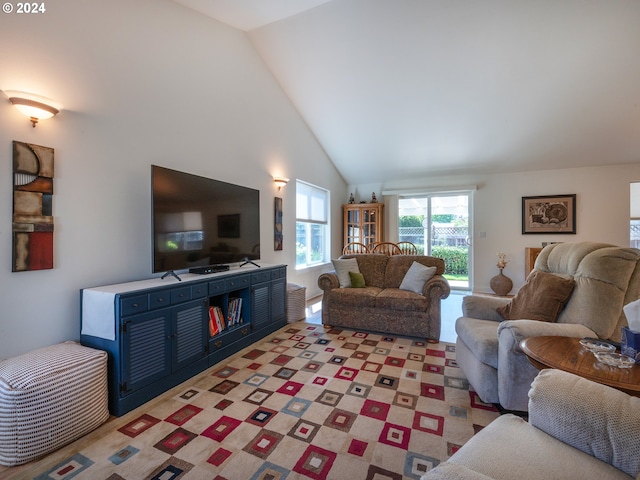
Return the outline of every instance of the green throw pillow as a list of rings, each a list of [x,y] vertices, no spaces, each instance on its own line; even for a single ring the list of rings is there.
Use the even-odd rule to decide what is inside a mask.
[[[349,274],[351,282],[351,287],[354,288],[364,288],[365,286],[365,282],[363,274],[362,274],[358,272],[351,272],[350,270]]]

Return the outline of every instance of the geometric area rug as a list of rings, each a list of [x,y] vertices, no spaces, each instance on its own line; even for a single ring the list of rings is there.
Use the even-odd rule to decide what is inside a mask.
[[[443,343],[432,344],[422,340],[334,328],[328,329],[321,325],[298,322],[282,329],[175,388],[159,401],[153,401],[107,424],[100,438],[85,442],[69,457],[30,476],[39,479],[149,479],[168,480],[210,479],[219,480],[254,479],[285,480],[314,479],[383,480],[419,479],[425,472],[447,459],[478,431],[500,415],[495,406],[482,403],[463,376],[455,361],[455,345]]]

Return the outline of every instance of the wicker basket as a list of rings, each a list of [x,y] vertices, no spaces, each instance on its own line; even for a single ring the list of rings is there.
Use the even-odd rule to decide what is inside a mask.
[[[292,323],[306,318],[306,287],[291,283],[287,283],[287,322]]]

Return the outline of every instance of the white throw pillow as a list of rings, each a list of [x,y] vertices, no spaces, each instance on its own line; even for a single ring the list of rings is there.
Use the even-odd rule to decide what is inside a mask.
[[[357,261],[355,258],[349,258],[347,259],[336,259],[332,260],[333,265],[336,273],[338,277],[341,288],[347,288],[351,287],[351,281],[349,273],[350,272],[360,273]]]
[[[399,289],[406,290],[421,294],[425,284],[430,278],[434,276],[437,269],[436,266],[428,267],[414,261],[404,277]]]

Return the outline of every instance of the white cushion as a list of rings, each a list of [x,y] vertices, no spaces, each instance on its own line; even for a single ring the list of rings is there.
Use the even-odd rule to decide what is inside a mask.
[[[351,281],[349,272],[361,273],[360,272],[356,258],[348,258],[346,259],[336,259],[332,260],[333,265],[339,280],[340,286],[342,288],[347,288],[351,287]]]
[[[423,265],[417,262],[413,262],[411,266],[405,275],[401,284],[399,287],[402,290],[406,290],[421,294],[425,283],[431,278],[433,277],[437,269],[435,266],[429,267]]]

